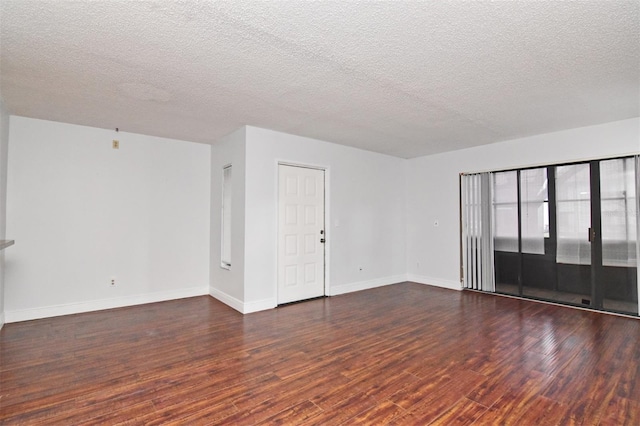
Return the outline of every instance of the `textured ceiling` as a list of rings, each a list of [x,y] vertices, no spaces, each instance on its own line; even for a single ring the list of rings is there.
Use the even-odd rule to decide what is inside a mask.
[[[380,2],[360,1],[290,2],[106,1],[0,1],[0,94],[10,114],[208,143],[246,124],[325,140],[407,158],[531,135],[640,116],[640,1],[519,2]]]

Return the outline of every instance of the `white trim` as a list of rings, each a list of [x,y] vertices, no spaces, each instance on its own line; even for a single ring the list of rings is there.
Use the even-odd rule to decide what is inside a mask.
[[[47,306],[44,307],[5,311],[5,318],[7,323],[11,323],[16,322],[74,314],[95,311],[138,305],[192,297],[206,295],[208,294],[208,287],[192,287],[187,289],[164,291],[160,292],[91,301]]]
[[[302,163],[277,160],[278,165],[288,166],[293,167],[303,168],[315,170],[322,170],[322,171],[326,170],[326,166],[316,165],[310,165]]]
[[[403,282],[407,280],[407,276],[403,274],[394,276],[380,278],[372,280],[363,281],[345,284],[337,286],[332,286],[328,288],[328,295],[332,296],[369,289]]]
[[[244,309],[242,313],[245,314],[272,309],[277,308],[277,303],[275,298],[270,298],[254,301],[244,302]]]
[[[0,330],[1,330],[5,323],[5,315],[3,311],[1,314],[0,312]]]
[[[215,288],[210,288],[209,295],[214,298],[241,313],[246,314],[266,310],[275,308],[277,305],[274,298],[265,299],[256,301],[246,302],[246,303]]]
[[[209,295],[214,298],[236,310],[239,312],[243,313],[244,303],[238,299],[223,292],[215,288],[211,287],[209,290]]]
[[[325,282],[324,289],[324,293],[328,296],[330,291],[331,273],[331,248],[333,233],[331,223],[331,178],[331,168],[328,166],[323,168],[324,172],[324,218],[325,242],[324,246],[325,252],[325,263],[324,278]]]
[[[446,280],[425,276],[420,275],[408,274],[407,281],[427,285],[444,288],[460,291],[463,289],[462,284],[457,281]]]

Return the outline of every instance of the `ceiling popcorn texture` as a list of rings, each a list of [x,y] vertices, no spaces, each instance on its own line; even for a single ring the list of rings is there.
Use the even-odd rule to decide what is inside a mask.
[[[10,114],[206,143],[210,143],[246,124],[409,158],[543,133],[640,116],[640,3],[636,1],[518,2],[362,1],[323,2],[193,1],[49,1],[3,0],[0,4],[0,94]]]

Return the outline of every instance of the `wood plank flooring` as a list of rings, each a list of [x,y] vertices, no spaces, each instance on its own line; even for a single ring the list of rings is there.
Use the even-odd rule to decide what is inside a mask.
[[[61,425],[93,424],[154,425],[158,424],[309,425],[365,424],[404,425],[481,425],[488,424],[541,425],[567,424],[640,425],[640,320],[472,292],[458,292],[410,283],[401,284],[301,303],[244,316],[208,296],[6,325],[0,332],[0,423]]]

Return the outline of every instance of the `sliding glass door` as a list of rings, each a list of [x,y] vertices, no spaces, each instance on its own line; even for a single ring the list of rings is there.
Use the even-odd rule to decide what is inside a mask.
[[[496,291],[504,293],[629,314],[638,314],[637,227],[637,186],[636,159],[632,157],[493,173],[493,209]]]

